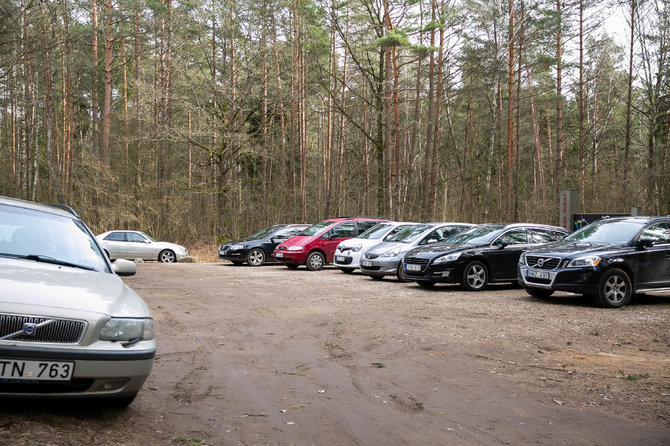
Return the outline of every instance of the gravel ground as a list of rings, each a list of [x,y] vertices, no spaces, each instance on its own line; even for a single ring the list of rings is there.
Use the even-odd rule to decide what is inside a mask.
[[[135,402],[125,412],[72,402],[3,402],[0,411],[0,445],[127,445],[150,444],[228,445],[412,445],[416,444],[483,445],[670,445],[670,293],[634,297],[632,304],[622,310],[597,309],[580,296],[560,294],[544,300],[533,299],[515,286],[497,286],[480,293],[463,292],[457,286],[437,286],[431,290],[394,280],[374,281],[360,274],[344,274],[331,267],[317,273],[271,265],[256,268],[219,263],[166,264],[138,264],[138,274],[124,280],[148,301],[156,321],[159,348],[153,372]]]

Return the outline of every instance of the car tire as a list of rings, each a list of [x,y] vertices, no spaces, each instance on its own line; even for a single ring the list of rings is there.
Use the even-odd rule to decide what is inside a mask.
[[[324,266],[326,262],[324,255],[320,252],[316,251],[309,254],[306,260],[306,264],[307,268],[311,271],[316,271],[321,270]]]
[[[488,283],[488,279],[489,275],[487,267],[481,261],[471,261],[465,268],[462,274],[461,281],[461,286],[468,291],[480,291],[485,289]]]
[[[266,259],[265,253],[262,249],[256,248],[250,251],[247,256],[247,263],[251,266],[257,267],[263,265],[265,262],[265,257]]]
[[[404,277],[403,272],[403,263],[401,262],[398,266],[396,274],[396,276],[399,282],[405,283],[410,281]]]
[[[550,297],[554,292],[555,291],[550,289],[534,288],[524,288],[527,294],[531,296],[536,298],[543,299]]]
[[[355,269],[353,268],[338,268],[344,273],[349,274],[353,273]]]
[[[598,284],[596,299],[597,303],[603,307],[610,308],[619,308],[628,304],[632,295],[632,283],[627,273],[623,270],[614,267],[603,274]]]
[[[422,288],[428,289],[432,289],[434,287],[435,283],[436,282],[428,281],[417,281],[418,285]]]
[[[176,257],[175,253],[171,250],[167,249],[160,251],[158,258],[159,262],[166,263],[172,263],[176,262]]]

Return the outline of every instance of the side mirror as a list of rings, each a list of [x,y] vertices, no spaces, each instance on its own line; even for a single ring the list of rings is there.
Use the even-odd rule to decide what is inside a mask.
[[[135,263],[131,261],[124,259],[118,259],[112,263],[113,270],[117,275],[122,276],[131,276],[136,274],[137,268]]]
[[[497,241],[493,244],[500,249],[504,249],[508,244],[509,246],[509,241],[504,236],[503,238],[496,240]]]

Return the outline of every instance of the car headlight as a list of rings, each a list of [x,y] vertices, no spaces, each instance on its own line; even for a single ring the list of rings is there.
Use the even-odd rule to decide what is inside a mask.
[[[149,340],[154,339],[154,327],[153,320],[148,318],[135,319],[127,318],[111,318],[103,327],[98,338],[104,341],[130,341]]]
[[[240,250],[245,248],[245,245],[241,244],[235,244],[237,245],[232,245],[230,248],[230,250]]]
[[[351,248],[352,253],[353,252],[357,252],[361,250],[362,249],[362,245],[356,245]]]
[[[456,260],[460,257],[461,253],[460,252],[458,253],[454,253],[442,256],[435,259],[433,263],[434,265],[452,262]]]
[[[585,256],[574,259],[570,261],[567,267],[592,267],[598,265],[602,259],[598,256]]]
[[[392,250],[390,250],[381,255],[380,257],[397,257],[401,250],[399,249],[401,248],[396,248]]]
[[[302,246],[292,245],[294,246],[290,246],[286,247],[286,250],[291,251],[299,251],[303,249],[303,247]]]

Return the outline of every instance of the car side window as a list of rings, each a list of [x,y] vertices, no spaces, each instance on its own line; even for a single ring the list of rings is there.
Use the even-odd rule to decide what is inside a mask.
[[[338,225],[330,231],[330,238],[351,238],[356,236],[355,230],[355,226],[354,222],[346,222]]]
[[[125,233],[121,232],[113,232],[105,237],[104,240],[109,241],[125,241]]]
[[[537,244],[542,244],[547,243],[558,240],[557,233],[553,233],[553,232],[535,229],[531,229],[529,232],[530,239],[530,243]]]
[[[285,240],[291,237],[297,233],[298,232],[296,229],[292,228],[287,228],[279,231],[272,236],[273,239],[278,239]]]
[[[653,245],[661,245],[670,244],[670,228],[667,223],[659,223],[651,226],[647,228],[640,234],[639,239],[644,239],[651,240]]]
[[[359,221],[361,222],[357,222],[358,230],[358,234],[361,234],[377,224],[379,222],[373,221]]]
[[[419,245],[423,245],[428,244],[437,243],[443,240],[442,237],[441,228],[440,228],[430,232],[419,244]]]
[[[144,237],[139,234],[133,233],[127,233],[127,238],[129,242],[143,243],[147,240]]]
[[[513,245],[524,244],[528,243],[527,238],[527,234],[526,229],[513,229],[503,234],[498,240],[503,240],[509,245]]]

